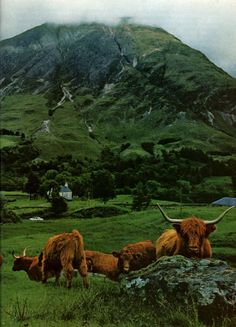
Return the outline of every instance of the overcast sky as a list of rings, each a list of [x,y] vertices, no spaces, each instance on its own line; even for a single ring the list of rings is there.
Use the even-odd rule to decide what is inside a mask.
[[[9,38],[28,29],[46,22],[67,23],[74,23],[84,21],[97,21],[111,24],[118,22],[120,17],[127,16],[131,16],[135,22],[143,23],[161,27],[178,37],[185,43],[207,55],[209,59],[232,75],[236,77],[236,0],[0,0],[1,8],[1,39]]]

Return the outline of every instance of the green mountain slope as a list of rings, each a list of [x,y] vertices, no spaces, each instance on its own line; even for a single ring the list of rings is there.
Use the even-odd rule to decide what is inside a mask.
[[[0,91],[3,96],[2,109],[2,128],[23,133],[26,137],[31,138],[40,151],[40,158],[49,159],[57,155],[68,154],[85,157],[95,158],[107,144],[124,157],[151,156],[143,144],[152,142],[155,154],[165,149],[178,149],[185,146],[212,152],[236,153],[236,80],[212,63],[200,52],[190,48],[175,37],[160,28],[128,24],[120,24],[116,26],[108,26],[95,24],[63,25],[44,24],[8,40],[0,41],[0,55],[2,64],[0,70],[1,87]]]

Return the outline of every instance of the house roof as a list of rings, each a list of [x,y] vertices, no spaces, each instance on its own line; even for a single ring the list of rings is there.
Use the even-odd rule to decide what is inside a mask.
[[[70,188],[66,186],[61,186],[60,188],[60,192],[64,193],[67,192],[72,192]]]
[[[224,197],[220,199],[213,202],[212,203],[212,204],[219,205],[232,206],[236,206],[236,198],[228,197]]]

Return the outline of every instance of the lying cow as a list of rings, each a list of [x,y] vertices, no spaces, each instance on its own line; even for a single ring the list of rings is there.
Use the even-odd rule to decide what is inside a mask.
[[[57,235],[52,237],[47,241],[43,251],[42,258],[42,282],[45,283],[49,277],[49,275],[53,272],[56,278],[56,283],[58,283],[61,271],[63,270],[67,281],[67,288],[71,288],[74,269],[78,269],[79,272],[82,277],[84,287],[88,289],[88,279],[86,259],[84,249],[83,237],[77,230],[73,230],[72,233],[65,233]]]
[[[118,261],[117,266],[120,274],[121,273],[127,273],[130,271],[138,270],[147,266],[151,263],[156,260],[156,251],[155,247],[151,241],[147,240],[148,241],[144,241],[127,245],[119,252],[117,252],[113,251],[112,253],[114,257],[118,258]]]
[[[211,221],[204,221],[195,217],[193,217],[186,219],[173,219],[169,218],[162,208],[157,204],[158,207],[162,214],[165,219],[173,225],[174,229],[168,230],[164,232],[156,242],[156,256],[158,260],[161,256],[165,256],[182,255],[191,258],[210,258],[212,255],[212,251],[210,243],[208,238],[210,233],[212,233],[216,228],[215,224],[217,224],[224,217],[227,212],[233,208],[232,206],[226,210],[217,218]]]
[[[20,271],[22,270],[26,272],[30,280],[37,281],[41,281],[42,279],[42,275],[41,268],[39,264],[39,261],[38,256],[32,256],[34,257],[26,256],[26,248],[25,248],[22,255],[21,256],[17,256],[14,254],[14,250],[12,253],[14,260],[12,271]]]
[[[112,254],[108,254],[96,251],[86,250],[85,250],[87,266],[88,266],[88,272],[91,272],[105,275],[106,276],[110,279],[114,281],[117,281],[119,273],[118,266],[117,268],[118,259],[113,256]]]

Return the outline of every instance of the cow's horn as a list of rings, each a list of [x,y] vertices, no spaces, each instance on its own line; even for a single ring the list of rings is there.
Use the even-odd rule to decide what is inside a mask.
[[[27,246],[23,251],[23,252],[22,256],[26,256],[26,249],[29,247]]]
[[[227,209],[215,219],[211,221],[205,221],[203,222],[207,225],[212,224],[216,224],[221,221],[227,212],[231,210],[231,209],[235,207],[236,206],[232,206]]]
[[[157,205],[163,216],[167,221],[173,224],[174,223],[180,224],[183,220],[181,219],[173,219],[167,216],[167,215],[164,211],[157,202]]]
[[[14,251],[13,249],[12,254],[15,259],[19,258],[19,256],[16,256]]]

